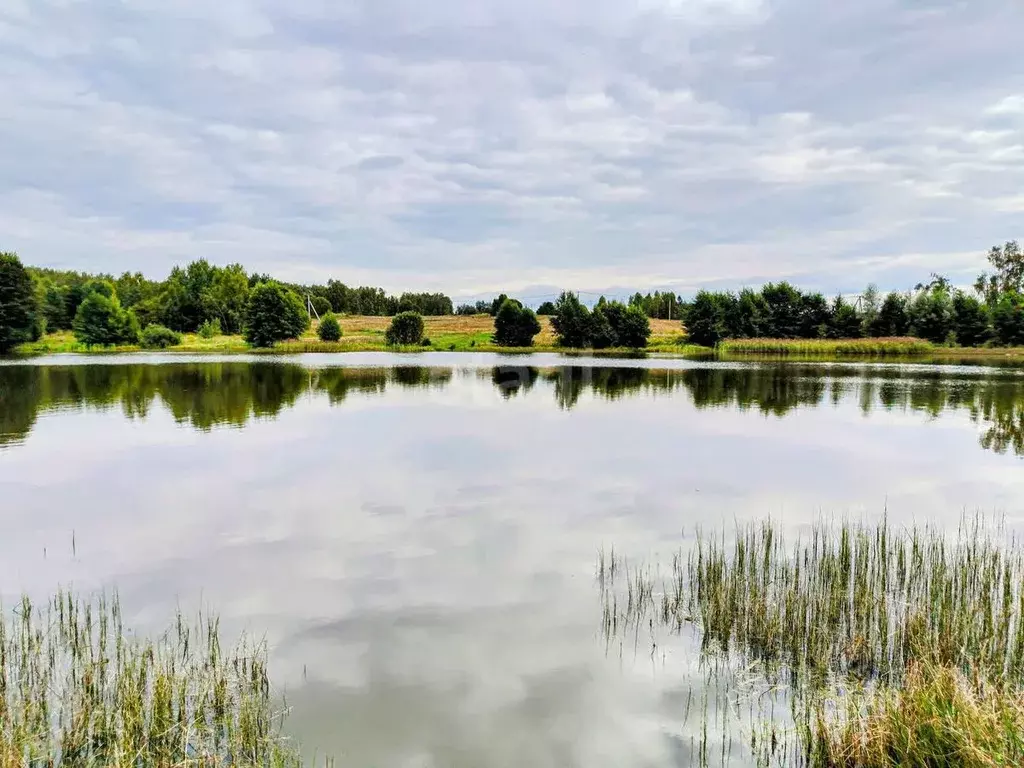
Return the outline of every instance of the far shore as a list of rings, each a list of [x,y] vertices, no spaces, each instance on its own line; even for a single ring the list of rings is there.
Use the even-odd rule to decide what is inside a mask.
[[[493,343],[493,319],[488,315],[424,317],[426,344],[414,347],[393,347],[386,344],[384,335],[391,318],[382,316],[344,316],[339,318],[343,336],[338,342],[321,342],[312,329],[299,339],[282,342],[269,349],[256,349],[247,344],[240,335],[223,335],[207,338],[194,334],[184,334],[180,345],[161,350],[146,350],[136,345],[88,348],[67,331],[47,335],[38,341],[22,345],[15,351],[20,357],[67,353],[84,354],[103,354],[159,351],[163,353],[201,354],[276,354],[414,351],[509,353],[558,353],[570,355],[631,356],[646,355],[651,357],[742,359],[927,359],[941,361],[999,360],[1024,361],[1024,348],[943,346],[912,338],[838,340],[768,339],[741,339],[725,341],[718,349],[689,344],[684,330],[678,320],[651,319],[652,332],[648,345],[642,349],[615,348],[598,350],[558,347],[549,316],[540,318],[542,328],[532,347],[512,348]]]

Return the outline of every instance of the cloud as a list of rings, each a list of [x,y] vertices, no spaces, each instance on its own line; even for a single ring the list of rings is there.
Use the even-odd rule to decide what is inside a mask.
[[[112,271],[138,268],[156,277],[191,257],[235,262],[297,280],[337,279],[468,295],[541,286],[604,290],[751,283],[784,276],[826,290],[855,290],[874,278],[905,288],[940,263],[967,282],[990,244],[1017,236],[1024,169],[1024,87],[1014,53],[1024,9],[992,0],[950,4],[873,0],[840,6],[800,0],[765,3],[752,0],[543,2],[416,3],[409,0],[274,3],[269,0],[62,3],[6,2],[0,12],[0,79],[7,117],[0,124],[0,246],[17,250],[30,263]]]

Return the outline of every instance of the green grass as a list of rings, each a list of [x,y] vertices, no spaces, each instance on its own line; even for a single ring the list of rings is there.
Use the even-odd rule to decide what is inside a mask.
[[[909,356],[929,354],[935,351],[935,345],[921,339],[897,337],[899,338],[878,338],[833,340],[815,339],[737,339],[724,341],[719,347],[719,352],[724,355],[752,354],[765,355],[882,356]]]
[[[234,651],[221,648],[217,619],[199,617],[191,624],[180,614],[171,630],[153,640],[139,640],[123,627],[118,598],[85,601],[61,592],[40,610],[26,598],[0,618],[0,766],[32,765],[109,766],[200,766],[223,765],[272,767],[301,765],[298,754],[279,733],[283,712],[276,711],[268,680],[265,645],[242,642]]]
[[[612,554],[599,556],[597,575],[603,598],[602,626],[606,637],[638,638],[641,631],[652,632],[652,654],[659,644],[656,627],[691,638],[702,664],[710,669],[708,687],[727,690],[725,711],[748,709],[730,727],[749,726],[748,744],[761,764],[853,768],[1021,765],[1024,751],[1024,546],[997,527],[976,518],[964,521],[954,536],[928,525],[897,528],[885,522],[817,525],[798,539],[789,541],[772,521],[741,527],[730,535],[699,533],[688,553],[678,552],[666,577],[647,566],[628,567]],[[777,709],[788,713],[788,725],[780,724]],[[703,729],[706,737],[709,713],[705,702]],[[751,695],[753,677],[762,688]]]

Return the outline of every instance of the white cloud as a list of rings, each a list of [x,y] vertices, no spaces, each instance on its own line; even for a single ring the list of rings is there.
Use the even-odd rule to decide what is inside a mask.
[[[541,284],[577,287],[735,284],[784,276],[843,290],[881,275],[901,285],[920,280],[907,254],[975,253],[978,269],[989,244],[1019,235],[1015,197],[1024,179],[1020,83],[1013,75],[1013,39],[1024,12],[990,0],[920,13],[897,0],[870,0],[853,8],[790,0],[771,5],[752,1],[511,3],[488,0],[476,4],[300,0],[286,5],[259,0],[68,4],[44,0],[0,9],[0,85],[7,97],[0,163],[3,244],[33,263],[111,270],[139,268],[157,277],[187,258],[234,260],[290,278],[377,282],[395,290],[427,286],[465,294]]]

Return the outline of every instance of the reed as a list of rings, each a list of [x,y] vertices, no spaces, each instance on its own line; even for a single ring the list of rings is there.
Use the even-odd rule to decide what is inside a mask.
[[[832,356],[909,356],[930,354],[936,347],[930,342],[915,338],[894,337],[889,338],[841,339],[832,340],[820,339],[735,339],[723,341],[718,348],[720,353],[727,355],[732,354]]]
[[[758,764],[811,766],[815,768],[863,768],[1024,765],[1024,546],[1000,526],[975,517],[965,518],[954,533],[926,524],[899,529],[888,522],[819,524],[798,539],[787,539],[778,525],[769,521],[739,527],[731,534],[698,532],[690,551],[676,554],[667,575],[645,565],[629,567],[612,553],[599,555],[598,574],[604,605],[602,621],[605,634],[638,637],[641,631],[650,631],[652,652],[661,641],[659,630],[689,636],[702,665],[715,670],[716,683],[738,702],[739,678],[755,675],[764,687],[745,718],[733,718],[733,727],[749,728],[749,747]],[[782,721],[777,711],[789,709]]]
[[[218,619],[208,616],[190,623],[179,613],[173,628],[153,641],[135,639],[124,629],[118,597],[85,600],[62,591],[39,609],[27,597],[0,618],[0,766],[207,766],[218,765],[283,767],[300,765],[298,754],[280,734],[284,710],[276,711],[267,676],[266,646],[244,640],[234,651],[221,649]]]

